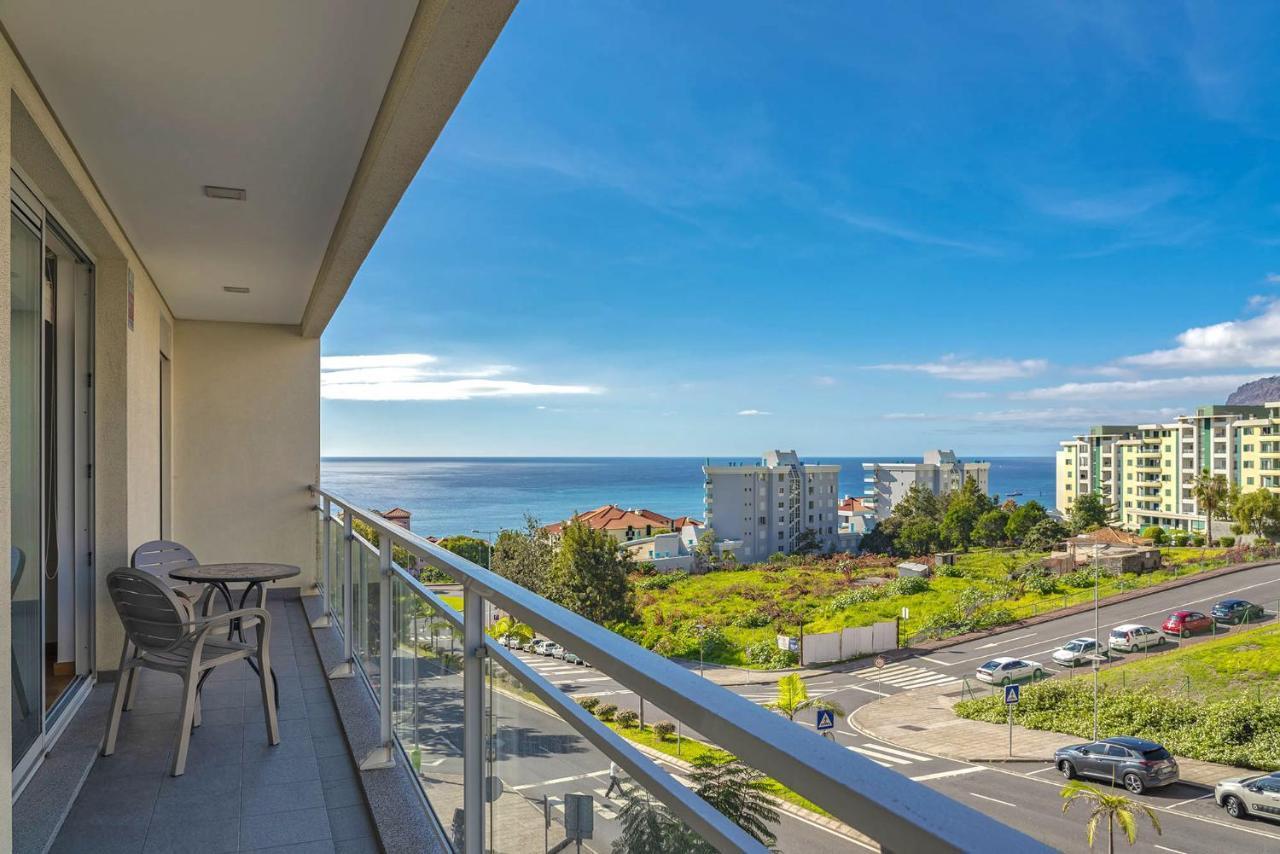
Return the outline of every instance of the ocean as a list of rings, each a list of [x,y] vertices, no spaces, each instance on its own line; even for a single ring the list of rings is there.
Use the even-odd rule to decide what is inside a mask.
[[[439,536],[522,527],[526,512],[546,524],[610,502],[625,507],[645,507],[669,516],[689,515],[702,519],[703,478],[701,468],[706,458],[680,457],[669,458],[435,457],[427,458],[323,458],[320,477],[324,487],[359,505],[380,510],[398,506],[411,512],[414,533]],[[1054,457],[998,457],[989,459],[991,492],[1004,496],[1019,492],[1018,502],[1035,499],[1050,508],[1054,500]],[[806,463],[840,464],[840,495],[863,495],[863,462],[920,461],[920,457],[841,457],[837,458],[805,458]],[[712,457],[710,463],[753,462],[756,458]]]

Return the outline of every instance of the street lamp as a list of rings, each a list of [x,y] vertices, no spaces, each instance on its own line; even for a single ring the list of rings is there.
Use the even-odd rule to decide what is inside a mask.
[[[700,647],[699,651],[700,655],[699,675],[704,677],[704,656],[705,644],[704,642],[706,627],[702,622],[698,622],[695,626],[695,630],[698,634],[700,643]]]
[[[486,569],[492,569],[491,563],[492,559],[492,547],[493,549],[492,537],[499,534],[501,531],[493,530],[486,530],[472,529],[472,534],[484,534],[486,537],[487,554],[486,561]]]
[[[1099,603],[1099,562],[1100,544],[1095,543],[1094,548],[1095,626],[1095,645],[1093,665],[1094,676],[1093,707],[1093,739],[1096,743],[1098,737],[1098,721],[1099,713],[1098,709],[1100,657],[1101,653]]]

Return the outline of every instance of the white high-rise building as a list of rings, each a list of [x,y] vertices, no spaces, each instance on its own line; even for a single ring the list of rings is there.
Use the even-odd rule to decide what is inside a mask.
[[[864,463],[864,502],[874,510],[877,521],[889,517],[894,505],[904,497],[913,485],[920,484],[927,488],[935,495],[941,496],[961,486],[967,477],[972,477],[983,494],[988,494],[990,462],[960,462],[953,451],[932,450],[924,452],[922,463]]]
[[[794,451],[773,450],[766,453],[758,464],[705,465],[704,501],[707,527],[714,531],[717,542],[724,543],[744,561],[760,561],[777,552],[791,553],[803,531],[813,529],[822,552],[834,550],[839,544],[838,490],[840,466],[804,464]]]

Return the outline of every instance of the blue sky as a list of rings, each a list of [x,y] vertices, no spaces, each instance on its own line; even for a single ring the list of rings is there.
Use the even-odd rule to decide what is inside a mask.
[[[1280,370],[1280,65],[1274,58],[1280,11],[1274,4],[1060,3],[940,4],[615,3],[523,0],[365,264],[321,343],[325,362],[322,440],[326,455],[751,455],[774,446],[810,454],[911,454],[936,445],[967,454],[1051,454],[1058,440],[1098,422],[1153,421],[1197,403],[1221,401],[1240,381]]]

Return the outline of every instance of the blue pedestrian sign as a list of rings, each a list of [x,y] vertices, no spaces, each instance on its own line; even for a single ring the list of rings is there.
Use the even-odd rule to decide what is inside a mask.
[[[834,711],[827,709],[817,709],[816,726],[817,731],[823,731],[833,729],[835,725]]]
[[[1018,705],[1020,698],[1020,684],[1009,684],[1004,687],[1004,699],[1005,705],[1009,706]]]

